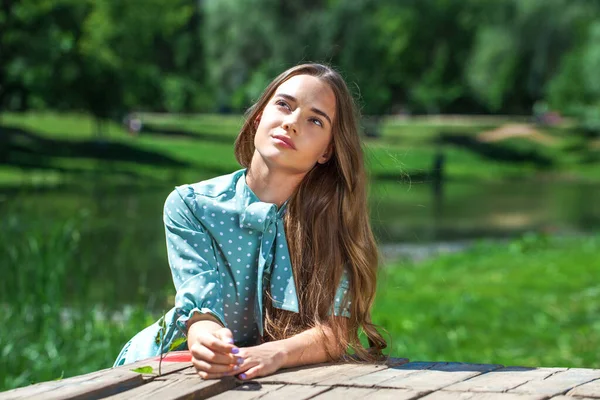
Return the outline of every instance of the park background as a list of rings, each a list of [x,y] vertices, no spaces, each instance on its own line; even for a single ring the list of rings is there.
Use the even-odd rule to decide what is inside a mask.
[[[175,185],[194,182],[238,169],[231,149],[245,112],[271,79],[290,66],[307,61],[324,62],[338,68],[349,83],[363,115],[362,130],[370,181],[371,218],[383,257],[373,321],[386,329],[392,355],[413,360],[478,362],[533,366],[600,367],[600,2],[587,0],[309,0],[300,2],[267,0],[144,1],[76,0],[11,0],[0,2],[0,382],[0,390],[110,367],[124,342],[171,307],[174,295],[166,255],[161,215],[164,199]]]

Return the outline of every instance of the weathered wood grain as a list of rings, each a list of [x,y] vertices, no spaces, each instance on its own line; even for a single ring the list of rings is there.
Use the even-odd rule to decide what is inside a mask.
[[[430,368],[406,376],[393,378],[378,384],[376,386],[382,387],[401,388],[417,390],[427,390],[434,391],[475,376],[500,368],[500,365],[480,364],[452,363],[439,363]]]
[[[577,386],[600,378],[600,370],[575,368],[565,370],[554,374],[545,379],[535,379],[508,391],[512,393],[537,394],[543,394],[549,396],[563,394]]]
[[[163,375],[159,377],[155,374],[139,374],[130,370],[142,366],[158,367],[158,360],[153,359],[62,380],[43,383],[0,393],[0,400],[43,399],[57,400],[70,399],[92,399],[107,398],[111,400],[138,399],[159,399],[163,400],[196,399],[271,400],[278,399],[353,399],[436,400],[440,399],[449,400],[582,400],[587,399],[600,400],[600,369],[503,367],[499,365],[456,363],[416,362],[393,366],[382,364],[347,363],[326,364],[283,370],[276,374],[249,382],[241,382],[233,377],[205,381],[198,377],[190,362],[163,362]],[[390,363],[401,363],[406,361],[390,359]]]
[[[449,386],[443,389],[447,391],[478,392],[504,392],[517,387],[535,379],[542,380],[553,374],[566,370],[563,368],[538,368],[516,367],[505,367],[472,378]]]
[[[593,398],[600,398],[600,379],[599,379],[586,383],[576,387],[568,392],[567,395],[572,396],[585,396]]]
[[[144,381],[141,375],[130,371],[124,371],[104,370],[82,377],[78,377],[66,379],[48,384],[42,383],[35,393],[27,393],[26,391],[30,387],[24,388],[23,392],[19,393],[19,397],[12,397],[9,393],[7,397],[0,396],[2,400],[15,398],[32,399],[46,399],[53,400],[95,398],[102,398],[118,392],[142,385]],[[44,386],[46,390],[39,390]]]
[[[367,399],[372,400],[409,400],[416,399],[422,396],[423,393],[411,390],[397,389],[388,389],[345,387],[334,387],[326,391],[313,398],[320,400],[362,400]]]
[[[211,400],[222,400],[226,399],[245,400],[251,400],[260,398],[279,389],[285,385],[279,384],[263,384],[252,381],[248,381],[224,393],[211,397]]]
[[[349,380],[355,378],[376,372],[388,369],[388,366],[384,365],[365,364],[352,369],[342,371],[336,374],[334,374],[322,380],[318,380],[317,384],[322,385],[330,386],[339,385],[350,385]]]
[[[109,400],[150,399],[162,399],[166,400],[204,398],[220,394],[237,386],[236,379],[232,377],[229,377],[218,380],[203,380],[197,376],[179,374],[175,373],[164,377],[159,377],[141,386],[108,398]]]
[[[118,392],[142,385],[145,381],[140,374],[125,370],[106,369],[88,374],[56,381],[42,383],[1,393],[0,394],[0,400],[29,399],[43,399],[56,400],[69,399],[100,398],[105,397]]]
[[[349,378],[345,384],[348,385],[363,387],[374,387],[394,378],[398,379],[423,370],[431,368],[439,363],[432,362],[411,362],[398,366],[396,366],[372,373],[365,375]]]
[[[347,373],[351,370],[360,367],[360,364],[350,363],[341,363],[337,364],[319,364],[318,366],[310,367],[305,367],[282,370],[275,374],[270,376],[256,379],[255,381],[263,383],[269,383],[273,384],[277,383],[281,383],[285,384],[290,383],[311,385],[327,379],[334,375],[342,373]]]
[[[259,399],[264,400],[269,400],[292,399],[298,400],[311,399],[318,394],[326,391],[330,390],[330,387],[324,386],[316,386],[292,384],[287,385],[283,385],[281,388],[266,394]]]
[[[376,389],[360,388],[335,387],[330,390],[324,392],[314,397],[314,399],[323,400],[363,400],[367,398],[372,398],[372,395],[377,391]]]
[[[407,400],[418,399],[427,394],[427,392],[417,391],[405,389],[378,389],[371,395],[370,395],[369,399],[386,400]]]
[[[442,390],[434,392],[418,400],[543,400],[548,398],[543,395],[517,394],[501,393],[466,392],[450,392]],[[572,398],[571,400],[576,400]]]
[[[321,385],[327,385],[331,386],[338,385],[352,385],[349,380],[388,369],[393,366],[399,366],[407,364],[408,359],[400,359],[389,359],[386,364],[375,364],[373,363],[369,364],[363,363],[357,368],[346,370],[314,383]]]

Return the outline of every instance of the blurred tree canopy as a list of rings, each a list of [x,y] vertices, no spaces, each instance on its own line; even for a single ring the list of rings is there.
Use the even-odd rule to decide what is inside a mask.
[[[600,128],[600,0],[309,0],[301,2],[270,0],[134,0],[130,1],[94,0],[1,0],[0,5],[0,110],[50,109],[87,111],[99,118],[118,118],[132,110],[187,112],[242,111],[254,101],[272,78],[294,64],[310,61],[325,62],[338,68],[349,81],[364,113],[503,113],[530,114],[535,103],[580,118],[592,131]]]

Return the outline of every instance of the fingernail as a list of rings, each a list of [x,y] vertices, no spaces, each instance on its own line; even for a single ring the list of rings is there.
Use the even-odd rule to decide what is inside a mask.
[[[239,365],[234,365],[233,370],[236,371],[234,370],[239,370],[240,366],[239,368]]]
[[[232,338],[225,338],[224,341],[228,343],[232,344],[234,343],[234,339]]]
[[[235,347],[231,350],[232,355],[233,354],[237,354],[239,353],[239,349]]]
[[[243,358],[237,358],[236,360],[237,364],[243,364],[244,360]]]
[[[246,379],[247,375],[246,377],[246,374],[243,373],[239,375],[240,379]]]

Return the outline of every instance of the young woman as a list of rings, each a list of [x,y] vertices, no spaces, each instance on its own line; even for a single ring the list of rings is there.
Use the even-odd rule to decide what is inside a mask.
[[[206,379],[232,375],[245,379],[266,375],[283,368],[338,359],[350,348],[362,360],[375,360],[387,344],[371,323],[370,316],[376,285],[377,251],[369,221],[366,199],[366,179],[358,130],[357,112],[347,85],[336,71],[321,64],[305,64],[288,69],[270,83],[256,104],[250,108],[235,145],[236,159],[246,169],[199,183],[177,187],[167,198],[164,211],[169,261],[177,292],[174,308],[160,321],[140,332],[124,346],[115,366],[158,355],[178,339],[187,338],[182,347],[190,349],[193,363],[200,376]],[[364,348],[359,341],[359,329],[366,334],[370,348]],[[159,344],[161,322],[165,325],[162,350]]]

